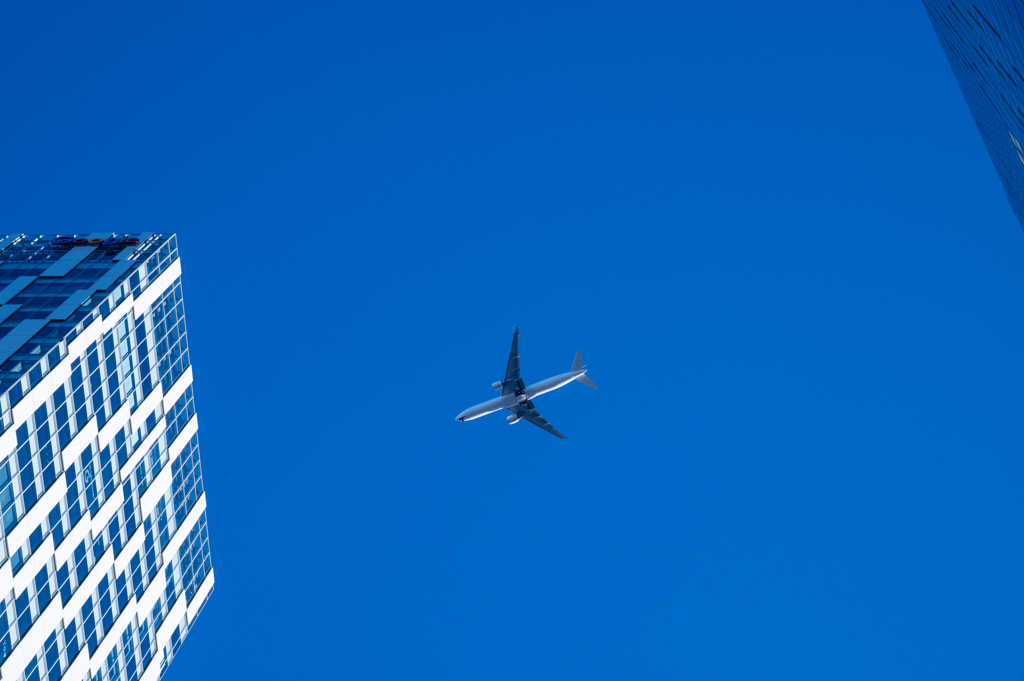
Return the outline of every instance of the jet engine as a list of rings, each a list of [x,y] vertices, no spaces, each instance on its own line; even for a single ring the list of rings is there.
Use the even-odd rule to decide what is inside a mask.
[[[510,425],[513,424],[517,423],[521,418],[522,417],[518,414],[513,414],[509,416],[508,415],[507,420]]]
[[[502,382],[495,382],[491,384],[492,390],[496,391],[502,388],[503,384]]]

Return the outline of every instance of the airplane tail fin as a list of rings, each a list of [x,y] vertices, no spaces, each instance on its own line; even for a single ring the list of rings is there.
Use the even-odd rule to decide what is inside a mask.
[[[582,369],[586,366],[582,361],[582,351],[578,351],[575,357],[572,369],[572,371],[578,371]],[[592,388],[598,387],[584,374],[575,377],[576,380]]]

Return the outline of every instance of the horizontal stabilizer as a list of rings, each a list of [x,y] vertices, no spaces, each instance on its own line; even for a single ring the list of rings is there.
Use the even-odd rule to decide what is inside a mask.
[[[574,378],[580,382],[589,387],[596,389],[597,386],[584,374],[581,375]]]

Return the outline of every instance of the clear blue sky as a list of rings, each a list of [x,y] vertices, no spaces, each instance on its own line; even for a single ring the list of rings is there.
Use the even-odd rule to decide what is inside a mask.
[[[917,1],[596,3],[174,3],[170,6],[8,3],[0,11],[0,216],[7,232],[173,231],[178,232],[217,588],[168,674],[169,681],[236,678],[443,679],[1020,679],[1024,671],[1024,352],[1024,240],[922,6]],[[500,415],[456,424],[456,413],[493,395],[516,323],[522,326],[522,367],[527,381],[566,371],[582,349],[598,391],[574,384],[537,400],[541,413],[572,439],[563,442],[526,423],[511,428]]]

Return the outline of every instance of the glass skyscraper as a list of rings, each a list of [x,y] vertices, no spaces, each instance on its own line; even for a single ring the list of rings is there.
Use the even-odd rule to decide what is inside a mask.
[[[924,4],[946,55],[1002,182],[1012,208],[1020,222],[1024,227],[1024,3],[1017,0],[924,0]]]
[[[0,235],[0,598],[0,679],[15,681],[154,680],[160,678],[212,591],[213,583],[188,349],[186,336],[176,238],[168,234],[112,234],[108,232],[83,235]]]

